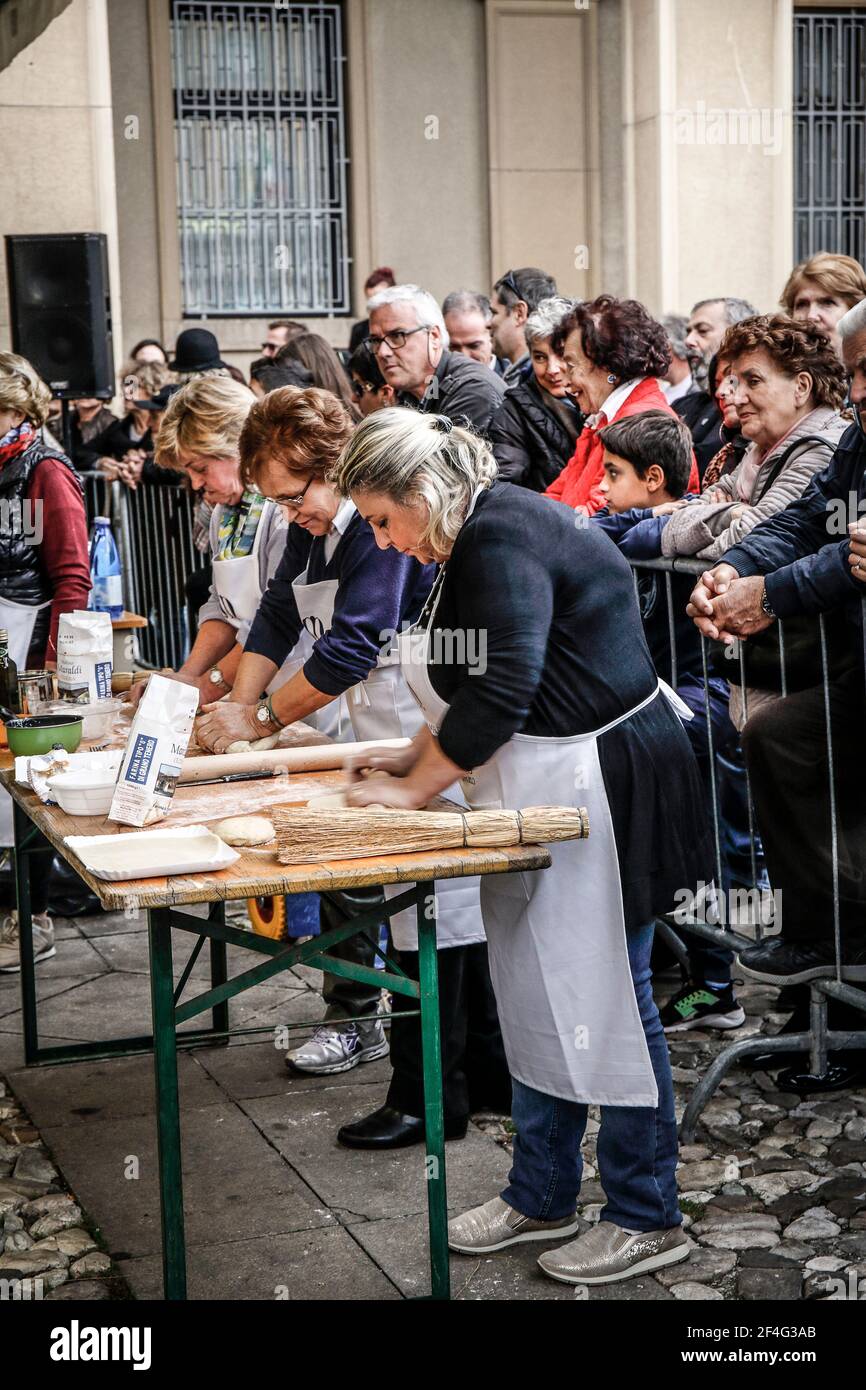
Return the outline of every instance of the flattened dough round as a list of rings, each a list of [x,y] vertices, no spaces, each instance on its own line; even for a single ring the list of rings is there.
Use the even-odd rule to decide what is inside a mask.
[[[265,817],[256,815],[231,817],[223,820],[213,828],[217,836],[230,845],[243,847],[259,845],[275,839],[275,830],[272,822]]]
[[[332,793],[326,793],[314,796],[308,801],[307,805],[313,809],[345,809],[348,805],[344,792],[334,792]]]

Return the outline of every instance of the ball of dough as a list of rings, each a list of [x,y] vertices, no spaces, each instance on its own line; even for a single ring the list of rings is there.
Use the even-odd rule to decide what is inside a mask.
[[[344,792],[334,792],[317,795],[310,799],[307,804],[308,808],[317,809],[341,809],[346,808],[348,803]]]
[[[275,747],[279,741],[280,733],[278,732],[255,740],[238,740],[229,745],[225,752],[230,754],[267,751]]]
[[[275,838],[275,830],[271,821],[262,816],[252,815],[231,817],[223,820],[214,827],[216,835],[231,846],[253,846],[269,842]]]

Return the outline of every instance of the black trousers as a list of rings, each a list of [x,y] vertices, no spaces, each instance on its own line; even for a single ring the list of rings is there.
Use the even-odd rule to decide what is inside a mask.
[[[379,988],[342,977],[324,973],[323,996],[327,1006],[326,1016],[329,1020],[377,1013],[381,992]],[[320,927],[322,932],[338,928],[354,917],[384,905],[384,892],[380,886],[322,893],[320,899]],[[379,927],[368,929],[367,935],[358,934],[347,938],[330,949],[328,953],[339,959],[372,968],[376,962],[374,944],[377,940]]]
[[[772,889],[781,891],[781,930],[784,938],[800,942],[833,939],[833,910],[829,768],[823,685],[790,695],[761,709],[747,723],[741,736]],[[862,668],[852,669],[830,681],[829,696],[837,822],[842,943],[866,939],[866,813],[863,786],[866,763],[866,695]]]
[[[451,947],[438,951],[438,970],[444,1105],[445,1121],[462,1120],[475,1111],[486,1108],[509,1115],[511,1108],[511,1081],[504,1051],[489,971],[486,942],[472,945]],[[394,994],[390,1044],[393,1073],[386,1103],[406,1114],[423,1117],[424,1105],[420,1017],[400,1018],[400,1014],[418,1006],[416,1001],[404,995]],[[393,952],[396,961],[411,979],[419,979],[418,952]]]

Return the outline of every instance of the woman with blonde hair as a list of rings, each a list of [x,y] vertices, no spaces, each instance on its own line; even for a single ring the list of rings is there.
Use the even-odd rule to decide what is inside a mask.
[[[58,622],[62,613],[86,607],[91,585],[85,508],[81,485],[71,462],[61,451],[47,444],[42,433],[52,395],[27,359],[9,352],[0,352],[0,628],[7,633],[9,654],[20,670],[55,665]],[[36,961],[55,955],[53,925],[47,912],[48,875],[47,871],[34,880],[32,899],[34,957]],[[10,914],[0,927],[0,972],[19,970],[19,933],[17,913]],[[0,796],[0,844],[12,845],[12,802],[5,791]]]
[[[228,377],[198,376],[174,393],[169,402],[156,439],[155,458],[156,467],[184,474],[192,491],[210,505],[209,546],[212,563],[212,579],[208,596],[198,615],[198,633],[188,657],[176,674],[178,680],[197,686],[202,704],[218,699],[231,691],[245,641],[263,595],[279,565],[285,546],[287,527],[278,507],[242,481],[240,473],[239,438],[248,413],[256,398],[249,389]],[[136,704],[141,697],[145,682],[134,685],[129,698]],[[294,667],[286,666],[281,677],[287,679]]]
[[[250,410],[240,441],[243,478],[277,503],[291,522],[284,558],[260,605],[228,700],[207,707],[196,727],[198,741],[218,753],[235,741],[273,733],[345,696],[355,738],[365,741],[415,735],[422,719],[402,676],[394,645],[397,634],[417,619],[432,586],[431,557],[379,547],[368,523],[330,477],[352,436],[352,423],[342,404],[326,390],[286,387],[270,392]],[[508,1082],[488,980],[476,878],[439,884],[436,933],[446,979],[440,1001],[444,1039],[445,1124],[447,1138],[464,1136],[471,1105],[508,1103]],[[403,1047],[391,1030],[394,1073],[386,1104],[361,1122],[342,1127],[337,1138],[348,1147],[392,1148],[424,1141],[424,1114],[420,1051],[413,1038]],[[329,1007],[325,1025],[287,1055],[292,1070],[316,1074],[336,1073],[386,1054],[388,1047],[374,1011],[379,991],[367,991],[360,1024],[343,1020],[344,1009]],[[289,681],[261,700],[277,667],[305,630],[314,638],[309,658]],[[417,924],[411,908],[391,918],[392,939],[400,953],[417,958]]]
[[[841,357],[841,340],[837,330],[837,323],[852,307],[866,297],[866,271],[856,259],[842,254],[819,252],[796,266],[787,281],[780,300],[789,318],[811,321],[828,337],[835,352]]]
[[[335,485],[352,499],[382,547],[442,566],[419,623],[398,640],[403,674],[424,712],[425,724],[405,754],[367,755],[365,765],[391,772],[371,784],[359,779],[349,794],[352,804],[417,809],[459,778],[470,805],[514,809],[545,803],[588,807],[590,838],[551,847],[552,868],[535,874],[493,875],[482,880],[481,904],[496,999],[513,1086],[514,1162],[506,1191],[451,1222],[450,1247],[477,1256],[523,1241],[554,1241],[576,1233],[582,1138],[589,1103],[603,1106],[597,1154],[607,1201],[599,1223],[574,1242],[540,1257],[544,1273],[569,1283],[603,1283],[644,1273],[688,1257],[676,1190],[676,1127],[669,1057],[649,979],[654,920],[672,908],[679,892],[711,878],[711,845],[697,763],[648,652],[628,561],[598,528],[575,526],[572,509],[497,480],[489,445],[444,418],[394,408],[371,415],[358,429],[335,472]],[[446,638],[463,633],[465,652],[441,660]],[[466,659],[483,641],[484,663]]]

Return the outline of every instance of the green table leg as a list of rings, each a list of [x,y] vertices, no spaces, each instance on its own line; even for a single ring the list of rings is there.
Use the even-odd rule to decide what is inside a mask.
[[[34,955],[33,951],[30,868],[31,856],[23,847],[25,838],[35,830],[30,820],[16,802],[14,808],[15,875],[19,926],[21,993],[25,1065],[29,1065],[35,1061],[38,1054],[38,1034]]]
[[[226,942],[211,938],[210,943],[211,983],[212,988],[225,984],[228,978],[227,971],[227,949]],[[215,1031],[226,1032],[229,1028],[229,1004],[227,999],[216,1004],[212,1011],[212,1026]],[[207,920],[220,926],[225,926],[225,904],[221,901],[210,905]],[[228,1037],[221,1041],[228,1045]]]
[[[157,1128],[162,1240],[164,1295],[167,1300],[182,1300],[186,1298],[186,1271],[177,1064],[177,1045],[175,1015],[170,909],[149,909],[148,914],[157,1117]]]
[[[419,896],[417,910],[419,950],[419,977],[425,1112],[426,1167],[432,1298],[446,1300],[450,1298],[450,1278],[447,1236],[447,1213],[441,1049],[436,938],[435,892],[433,883],[418,884]]]

